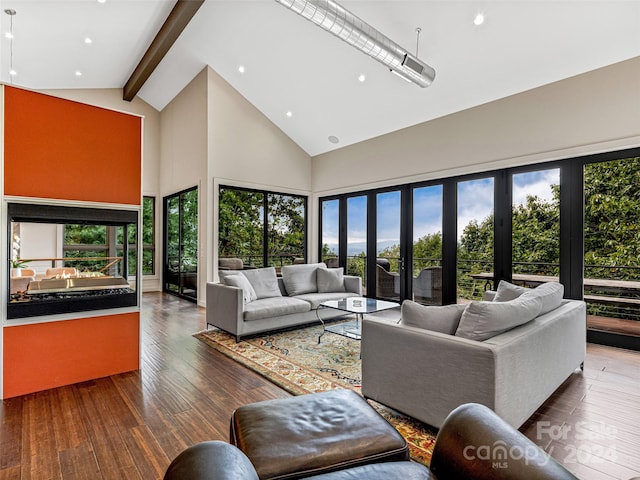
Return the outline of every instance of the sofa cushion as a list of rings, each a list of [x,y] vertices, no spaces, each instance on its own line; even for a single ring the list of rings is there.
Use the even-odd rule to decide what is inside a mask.
[[[494,302],[503,302],[513,300],[517,298],[524,293],[530,289],[524,287],[518,286],[503,280],[500,280],[496,293],[493,299]]]
[[[262,268],[242,271],[241,273],[246,276],[254,289],[258,299],[276,297],[282,296],[278,283],[275,267],[266,267]]]
[[[316,309],[319,307],[320,303],[333,300],[338,300],[343,299],[349,297],[356,297],[360,295],[350,292],[332,292],[322,293],[318,292],[316,293],[310,293],[298,295],[294,297],[294,298],[306,301],[311,304],[311,309]]]
[[[303,313],[311,310],[310,304],[302,300],[285,296],[273,297],[259,299],[247,304],[244,307],[243,319],[246,321],[254,321],[272,317],[276,317],[291,314]]]
[[[341,268],[319,268],[316,270],[317,286],[318,293],[337,292],[345,292],[344,279],[344,270]]]
[[[455,335],[464,338],[480,341],[485,340],[530,321],[537,317],[542,309],[542,299],[536,296],[523,297],[524,295],[513,300],[505,302],[481,302],[475,301],[468,304],[462,315]]]
[[[410,300],[406,300],[402,303],[401,312],[401,318],[400,323],[405,325],[429,330],[452,335],[456,332],[462,315],[467,305],[463,304],[458,304],[442,306],[426,306]]]
[[[537,297],[541,299],[542,303],[542,309],[539,315],[545,314],[557,308],[561,305],[564,293],[564,286],[558,282],[549,282],[540,285],[534,289],[526,289],[526,292],[521,296],[526,297]]]
[[[224,281],[226,285],[236,287],[242,289],[243,293],[243,303],[246,304],[255,300],[257,300],[257,295],[254,289],[249,281],[245,275],[238,273],[234,275],[229,275],[225,276]]]
[[[289,265],[281,267],[282,278],[288,295],[292,296],[307,293],[317,292],[318,290],[316,272],[317,268],[326,268],[325,263],[317,263],[313,264],[307,264]]]

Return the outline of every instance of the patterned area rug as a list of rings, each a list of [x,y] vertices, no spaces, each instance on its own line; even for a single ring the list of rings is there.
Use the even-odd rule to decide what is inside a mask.
[[[318,345],[318,337],[322,331],[321,325],[255,337],[236,343],[235,337],[216,329],[195,333],[194,336],[219,351],[260,374],[282,388],[295,395],[341,388],[350,388],[360,393],[361,370],[360,353],[360,342],[329,332],[325,333]],[[428,466],[436,435],[436,431],[423,423],[400,414],[378,403],[369,401],[405,438],[409,446],[412,459]]]

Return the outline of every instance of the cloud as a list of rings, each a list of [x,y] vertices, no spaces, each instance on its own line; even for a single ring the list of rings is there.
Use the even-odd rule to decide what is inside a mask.
[[[547,202],[552,201],[553,195],[551,185],[558,185],[560,181],[559,174],[559,169],[553,169],[541,171],[513,175],[513,205],[521,205],[526,203],[526,196],[531,195],[536,196]]]
[[[459,239],[462,234],[465,227],[473,220],[480,222],[486,218],[493,215],[494,205],[494,182],[493,178],[485,178],[458,183],[458,210],[457,233]]]

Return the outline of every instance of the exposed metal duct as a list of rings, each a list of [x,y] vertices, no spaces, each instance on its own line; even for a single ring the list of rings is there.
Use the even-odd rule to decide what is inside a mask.
[[[405,79],[423,87],[429,86],[435,78],[435,70],[349,11],[337,3],[331,0],[275,0],[280,4],[293,11],[380,62]]]

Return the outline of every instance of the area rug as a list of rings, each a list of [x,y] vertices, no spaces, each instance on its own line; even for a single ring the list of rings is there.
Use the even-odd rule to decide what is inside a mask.
[[[352,389],[360,393],[361,369],[359,341],[328,332],[322,337],[322,341],[318,345],[318,337],[322,331],[321,325],[255,337],[236,343],[235,337],[219,330],[215,329],[195,333],[194,336],[224,354],[262,375],[269,380],[292,394],[297,395],[342,388]],[[412,459],[427,466],[430,462],[436,431],[423,423],[398,413],[387,407],[369,400],[370,404],[386,418],[403,436],[407,441]]]

